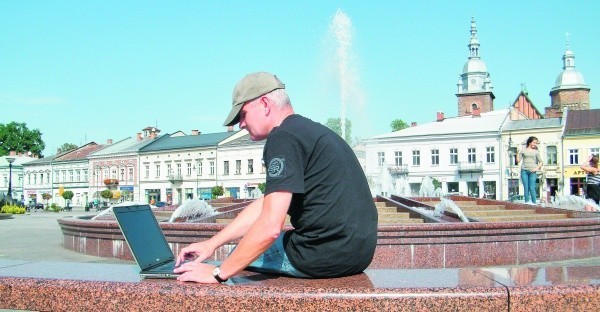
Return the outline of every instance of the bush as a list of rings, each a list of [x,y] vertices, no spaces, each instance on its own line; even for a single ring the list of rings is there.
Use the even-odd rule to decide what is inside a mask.
[[[24,207],[20,207],[15,205],[11,205],[5,204],[0,210],[0,212],[4,213],[15,214],[25,214],[26,209]]]
[[[222,196],[224,194],[224,190],[223,186],[215,185],[217,186],[212,187],[211,191],[213,200],[214,199],[218,197],[218,196]]]
[[[52,205],[46,207],[46,211],[57,212],[59,212],[63,210],[63,208],[59,206],[54,203],[50,204]]]

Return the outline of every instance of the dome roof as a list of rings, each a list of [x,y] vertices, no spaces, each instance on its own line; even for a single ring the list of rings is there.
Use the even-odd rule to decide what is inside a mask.
[[[465,64],[463,68],[463,73],[480,72],[487,72],[487,68],[485,64],[481,59],[477,58],[470,58]]]
[[[572,69],[565,69],[557,76],[554,88],[552,89],[577,88],[587,88],[583,76],[579,71]]]

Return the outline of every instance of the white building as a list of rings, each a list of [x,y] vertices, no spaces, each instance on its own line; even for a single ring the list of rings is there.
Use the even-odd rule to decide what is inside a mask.
[[[180,131],[169,135],[165,135],[159,139],[139,149],[139,158],[140,172],[139,179],[140,201],[149,203],[158,202],[166,202],[170,204],[181,204],[185,198],[200,198],[211,199],[211,188],[217,185],[222,185],[219,181],[220,176],[218,163],[221,161],[217,151],[217,145],[224,140],[237,133],[232,131],[208,134],[202,134],[194,129],[191,135],[186,135]]]
[[[9,155],[0,157],[0,198],[8,195],[9,184],[11,188],[11,198],[18,201],[24,200],[26,202],[23,188],[24,184],[24,165],[36,159],[19,153],[11,152]]]
[[[500,143],[500,130],[508,118],[509,109],[459,117],[445,118],[439,113],[437,121],[378,136],[365,141],[366,153],[366,175],[370,182],[373,195],[383,195],[388,196],[392,193],[407,196],[418,196],[423,178],[429,177],[440,182],[442,194],[459,194],[477,197],[499,198],[500,166],[499,153],[502,153]]]

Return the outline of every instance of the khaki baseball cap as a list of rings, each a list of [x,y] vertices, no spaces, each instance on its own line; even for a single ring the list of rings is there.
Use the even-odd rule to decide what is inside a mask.
[[[239,113],[244,103],[256,99],[265,94],[277,89],[285,89],[285,85],[275,75],[265,72],[255,72],[247,75],[239,81],[233,91],[232,98],[232,108],[224,123],[224,126],[233,126],[239,122]]]

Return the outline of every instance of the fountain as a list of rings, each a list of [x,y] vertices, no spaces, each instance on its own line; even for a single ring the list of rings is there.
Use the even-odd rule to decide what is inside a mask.
[[[256,188],[252,190],[250,195],[252,199],[253,198],[258,198],[262,196],[263,195],[262,191],[258,188]]]
[[[196,220],[212,216],[217,214],[214,208],[205,201],[195,198],[197,199],[191,199],[186,201],[175,210],[171,216],[168,222],[183,222],[187,221],[192,222]]]
[[[554,202],[554,206],[564,209],[580,211],[591,211],[600,212],[600,206],[598,205],[590,199],[585,199],[579,196],[575,195],[567,195],[569,196],[556,197]]]

